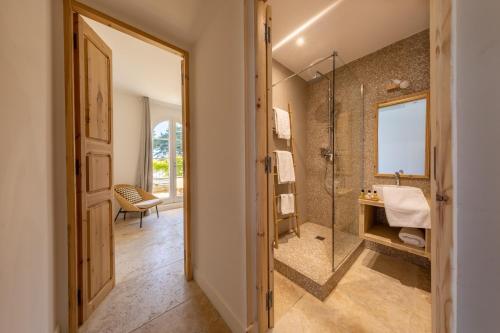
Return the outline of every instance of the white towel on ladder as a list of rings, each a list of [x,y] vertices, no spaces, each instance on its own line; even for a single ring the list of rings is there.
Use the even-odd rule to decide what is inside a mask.
[[[291,134],[290,119],[289,112],[286,111],[278,108],[274,108],[275,128],[277,136],[281,139],[285,139],[289,140],[291,138]]]
[[[276,157],[276,161],[278,177],[278,182],[279,184],[295,182],[295,175],[293,162],[293,158],[291,152],[287,151],[282,151],[278,150],[275,151]]]
[[[282,215],[286,215],[291,214],[295,212],[295,205],[294,194],[289,193],[287,194],[280,194],[280,211]]]

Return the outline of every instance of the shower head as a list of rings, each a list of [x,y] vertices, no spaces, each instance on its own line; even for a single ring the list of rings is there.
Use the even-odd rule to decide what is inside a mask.
[[[319,81],[323,79],[328,79],[326,80],[330,81],[330,78],[326,75],[318,71],[317,71],[313,74],[313,78],[308,82],[313,83],[314,83]]]

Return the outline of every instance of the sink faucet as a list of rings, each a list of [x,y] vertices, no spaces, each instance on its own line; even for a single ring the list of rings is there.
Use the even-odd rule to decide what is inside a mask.
[[[402,173],[403,175],[404,171],[402,170],[398,170],[400,171],[396,171],[395,174],[396,182],[396,186],[400,186],[400,178]]]

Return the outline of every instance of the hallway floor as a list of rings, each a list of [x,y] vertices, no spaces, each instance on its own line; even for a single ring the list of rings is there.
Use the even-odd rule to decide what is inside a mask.
[[[103,302],[80,329],[80,333],[111,333],[115,332],[124,333],[133,332],[137,333],[198,332],[212,332],[216,333],[231,332],[203,292],[195,282],[186,282],[184,277],[183,256],[183,223],[182,208],[160,212],[159,220],[154,213],[144,218],[143,228],[139,229],[139,219],[135,217],[117,221],[115,228],[115,254],[116,286]]]
[[[317,333],[321,332],[352,333],[388,333],[392,332],[403,333],[420,333],[431,332],[431,309],[430,274],[427,270],[398,258],[394,258],[365,249],[328,298],[323,303],[298,286],[275,271],[275,327],[272,333]]]

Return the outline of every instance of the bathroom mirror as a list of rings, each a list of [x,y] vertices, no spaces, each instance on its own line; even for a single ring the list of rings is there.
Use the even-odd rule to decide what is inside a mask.
[[[396,172],[402,170],[401,177],[424,178],[429,178],[429,136],[430,131],[429,126],[429,92],[423,92],[414,95],[401,97],[378,104],[375,119],[375,155],[375,176],[394,176]]]

